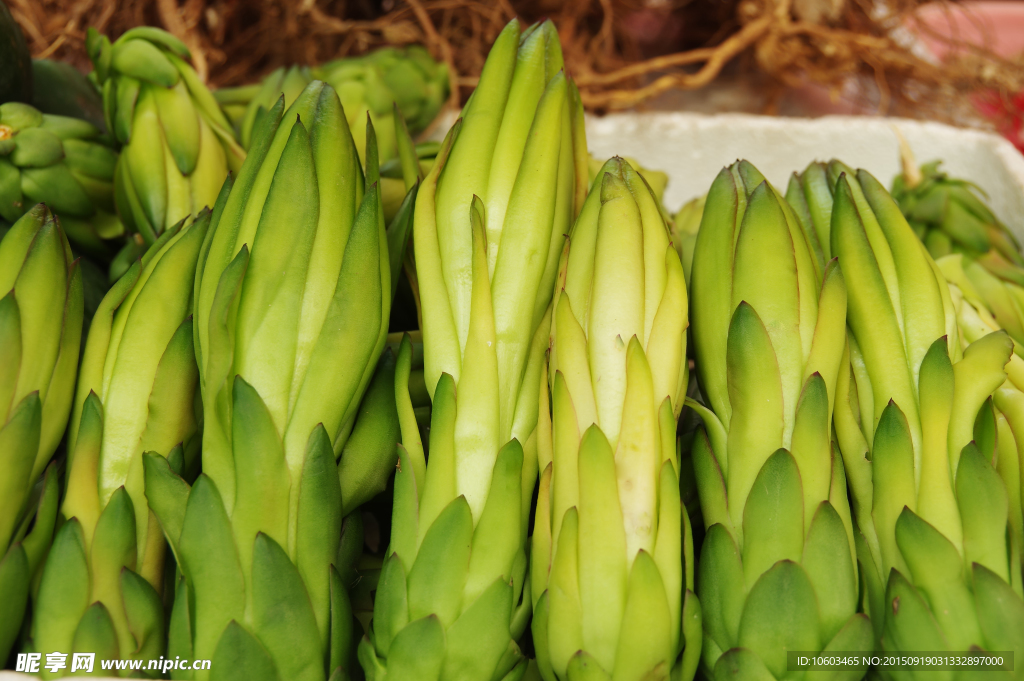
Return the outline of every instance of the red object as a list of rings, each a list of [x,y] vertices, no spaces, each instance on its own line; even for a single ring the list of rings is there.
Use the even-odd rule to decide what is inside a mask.
[[[1024,93],[1020,93],[1008,99],[1001,97],[996,91],[974,97],[974,103],[979,112],[994,123],[1000,133],[1014,144],[1020,151],[1024,152]]]

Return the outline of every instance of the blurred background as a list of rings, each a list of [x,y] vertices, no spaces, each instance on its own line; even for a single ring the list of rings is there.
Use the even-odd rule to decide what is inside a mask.
[[[32,56],[66,60],[86,70],[85,29],[90,26],[114,37],[134,25],[164,26],[191,47],[199,73],[215,88],[251,82],[281,65],[320,63],[337,57],[363,53],[378,46],[421,43],[449,66],[453,86],[450,106],[459,106],[475,83],[490,44],[506,21],[516,15],[527,21],[551,17],[563,40],[567,62],[589,111],[596,113],[625,109],[691,110],[709,113],[733,111],[794,116],[860,113],[922,118],[997,130],[1023,149],[1024,87],[1024,2],[921,2],[914,0],[518,0],[7,0],[10,12],[23,31]]]

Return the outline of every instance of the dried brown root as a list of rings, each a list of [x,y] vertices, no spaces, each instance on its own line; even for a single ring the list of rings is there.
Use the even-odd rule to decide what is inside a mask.
[[[837,91],[852,79],[873,80],[877,91],[877,111],[943,117],[964,94],[982,91],[1008,97],[1024,87],[1022,63],[996,57],[982,49],[960,45],[955,57],[940,65],[912,50],[907,31],[920,0],[891,0],[884,14],[872,0],[729,0],[714,3],[693,0],[331,0],[7,0],[36,57],[64,58],[87,71],[84,43],[85,29],[90,25],[114,37],[132,26],[146,24],[164,27],[189,45],[198,72],[214,86],[249,83],[282,64],[312,64],[390,44],[423,43],[450,68],[453,107],[463,102],[478,78],[490,45],[508,19],[518,15],[528,22],[549,17],[558,25],[567,64],[579,87],[584,105],[590,110],[603,111],[635,107],[673,89],[698,89],[713,81],[728,64],[757,73],[782,87],[814,83]],[[638,40],[633,19],[646,17],[649,23],[675,23],[683,28],[670,40],[659,40],[652,48]]]

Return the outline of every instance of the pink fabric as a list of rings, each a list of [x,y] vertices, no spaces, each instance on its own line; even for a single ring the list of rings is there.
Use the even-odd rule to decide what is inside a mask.
[[[989,2],[967,2],[956,6],[945,3],[927,5],[918,10],[917,20],[926,30],[915,30],[921,41],[937,58],[942,59],[950,54],[951,47],[947,40],[951,40],[988,48],[998,55],[1008,59],[1016,59],[1024,55],[1024,2]],[[1006,99],[997,93],[991,92],[975,96],[974,103],[979,112],[994,123],[999,131],[1019,149],[1024,152],[1024,92]]]
[[[950,46],[943,38],[986,47],[1002,57],[1015,58],[1024,53],[1024,2],[1003,2],[981,1],[953,5],[949,3],[939,3],[922,6],[917,12],[917,22],[928,29],[916,31],[922,42],[937,57],[941,59],[947,55]]]

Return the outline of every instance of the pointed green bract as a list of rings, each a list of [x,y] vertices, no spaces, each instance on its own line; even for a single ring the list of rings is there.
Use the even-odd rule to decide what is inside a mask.
[[[223,510],[223,502],[213,483],[204,475],[198,478],[190,493],[181,534],[180,549],[183,565],[187,566],[189,590],[193,595],[194,613],[191,633],[193,637],[192,648],[196,656],[206,653],[211,655],[224,628],[232,619],[241,620],[244,612],[245,600],[245,582],[228,519]]]
[[[31,575],[27,557],[23,548],[19,544],[9,549],[0,562],[0,596],[5,604],[7,616],[0,626],[0,654],[8,656],[18,636],[21,620],[28,602]]]
[[[584,645],[606,670],[613,669],[626,601],[627,581],[626,540],[616,482],[614,454],[604,435],[598,427],[590,426],[579,446],[579,504],[581,524],[579,532],[578,551],[580,555],[579,574],[581,605],[586,612],[582,625]]]
[[[986,639],[993,649],[1018,651],[1024,644],[1024,606],[1017,596],[1002,578],[980,565],[974,565],[971,570],[973,581],[973,589],[978,611],[979,624]]]
[[[330,650],[329,630],[332,614],[332,600],[331,577],[334,564],[337,560],[342,530],[343,499],[330,441],[322,427],[317,427],[311,434],[301,481],[296,538],[297,567],[313,604],[317,623],[322,642]]]
[[[137,655],[141,657],[159,657],[165,648],[164,613],[160,595],[147,581],[131,570],[124,570],[121,574],[121,587],[128,628],[136,642],[141,642]]]
[[[298,571],[283,549],[268,535],[260,533],[256,536],[252,556],[252,620],[254,632],[268,650],[282,678],[303,679],[323,678],[323,661],[315,616]]]
[[[742,553],[745,579],[748,589],[752,588],[755,582],[776,563],[783,560],[798,562],[803,552],[804,528],[800,475],[795,461],[786,450],[778,450],[762,466],[748,496],[744,507],[743,528],[744,543]]]
[[[844,628],[856,626],[848,615],[851,609],[855,609],[858,592],[855,564],[845,560],[835,560],[836,556],[843,557],[851,551],[842,517],[829,502],[822,502],[814,516],[805,542],[801,561],[818,598],[818,611],[823,641],[832,641]]]
[[[385,563],[378,584],[379,595],[374,601],[374,642],[377,656],[386,657],[396,634],[402,630],[409,622],[409,614],[406,571],[403,562],[398,554],[392,554]]]
[[[1006,521],[1009,509],[1005,485],[995,469],[974,444],[964,447],[956,477],[956,488],[963,528],[963,552],[966,565],[984,567],[1010,583],[1010,558],[1006,538]]]
[[[395,354],[385,348],[359,410],[366,415],[357,420],[339,460],[338,469],[343,504],[341,512],[344,516],[385,489],[392,470],[397,462],[398,454],[395,444],[400,438],[399,416],[396,408],[395,375]]]
[[[806,576],[806,572],[796,563],[784,560],[777,563],[762,575],[748,595],[740,625],[739,644],[759,656],[776,677],[782,677],[786,669],[786,650],[815,650],[821,647],[820,626],[812,585]]]
[[[481,678],[499,666],[509,645],[508,631],[505,622],[511,618],[513,589],[510,584],[499,579],[483,592],[460,616],[446,632],[446,645],[442,679]]]
[[[439,677],[442,661],[441,654],[444,648],[444,629],[435,616],[429,616],[414,622],[404,629],[396,640],[393,654],[394,660],[388,670],[388,676],[400,679],[420,679],[433,680]]]
[[[7,473],[4,480],[5,501],[0,529],[3,533],[5,553],[16,531],[29,495],[32,483],[31,470],[34,457],[38,449],[41,424],[41,404],[37,392],[33,392],[20,402],[9,416],[9,420],[0,432],[0,454]]]
[[[720,275],[721,271],[732,271],[736,233],[740,227],[746,207],[747,193],[735,167],[728,167],[719,172],[708,193],[695,248],[691,274],[691,298],[694,302],[693,306],[694,350],[697,364],[702,367],[701,377],[710,407],[726,425],[731,419],[731,409],[728,398],[725,368],[725,349],[729,325],[733,315],[731,279]],[[709,203],[715,210],[706,210]],[[702,256],[696,259],[697,248]]]
[[[48,565],[59,566],[59,569],[45,570],[40,583],[40,591],[35,605],[32,629],[34,645],[41,650],[69,650],[72,646],[76,630],[90,602],[88,558],[80,524],[72,518],[56,534],[47,561]]]
[[[783,445],[785,426],[781,380],[779,369],[767,331],[755,309],[745,302],[741,302],[736,309],[729,328],[727,360],[729,381],[729,397],[732,409],[726,453],[728,464],[727,490],[730,498],[730,516],[735,527],[740,528],[744,504],[739,502],[747,497],[761,468],[773,452]]]
[[[231,621],[225,631],[212,655],[210,678],[216,681],[221,679],[230,680],[252,679],[256,681],[275,681],[280,678],[269,654],[257,639],[236,621]]]
[[[461,610],[462,595],[469,564],[472,533],[472,518],[465,498],[459,497],[452,501],[431,526],[426,535],[410,571],[408,579],[410,619],[418,619],[434,613],[446,627],[451,627]]]
[[[487,503],[477,523],[474,534],[464,598],[468,601],[476,600],[490,587],[496,573],[501,575],[501,581],[511,581],[517,554],[521,551],[522,534],[520,524],[523,516],[520,508],[523,471],[523,448],[517,440],[513,440],[499,451],[492,475]]]
[[[87,608],[75,632],[71,648],[72,653],[93,652],[99,659],[118,659],[118,646],[114,624],[106,607],[101,602],[96,602]]]

